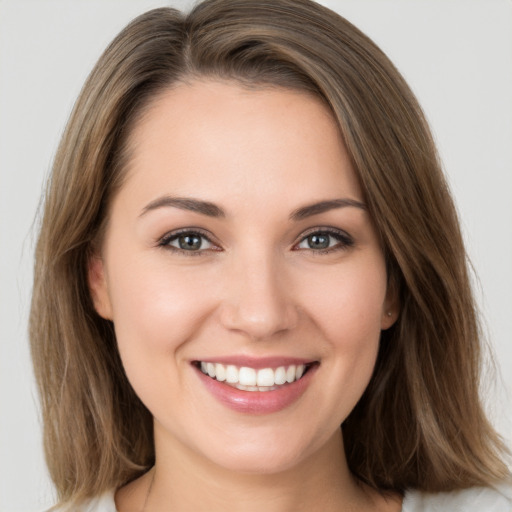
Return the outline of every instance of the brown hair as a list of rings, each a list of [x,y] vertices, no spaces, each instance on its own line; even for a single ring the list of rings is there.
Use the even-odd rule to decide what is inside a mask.
[[[302,90],[322,98],[334,114],[360,180],[368,207],[385,249],[390,281],[398,292],[402,311],[396,324],[382,334],[380,352],[372,380],[355,409],[342,425],[349,467],[357,477],[378,489],[442,491],[493,483],[509,474],[501,458],[504,448],[483,413],[479,395],[480,336],[458,220],[426,121],[414,96],[395,67],[372,41],[338,14],[308,0],[213,0],[200,3],[188,16],[169,8],[155,9],[134,20],[111,43],[91,73],[77,101],[58,150],[47,192],[36,258],[30,332],[33,360],[41,397],[46,458],[61,501],[70,503],[123,484],[143,473],[153,462],[152,416],[136,396],[125,376],[117,348],[112,324],[95,313],[87,283],[87,261],[106,221],[110,199],[120,185],[129,153],[126,141],[134,124],[155,96],[179,82],[199,77],[234,80],[248,87],[271,86]]]

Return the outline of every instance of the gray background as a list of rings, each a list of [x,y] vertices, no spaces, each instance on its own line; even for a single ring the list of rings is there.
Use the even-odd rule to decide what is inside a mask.
[[[512,392],[512,47],[512,2],[508,0],[333,0],[321,2],[341,13],[374,39],[393,60],[417,94],[432,125],[462,219],[464,233],[476,274],[476,292],[485,321],[485,328],[496,355],[498,381],[485,387],[486,403],[493,422],[510,443],[512,436],[511,396]],[[110,40],[134,15],[169,2],[144,0],[0,0],[0,408],[0,510],[6,512],[40,510],[51,505],[53,492],[43,461],[35,391],[26,335],[32,273],[32,255],[35,236],[34,222],[42,187],[61,133],[73,103],[88,72]],[[191,1],[174,1],[173,6],[190,6]]]

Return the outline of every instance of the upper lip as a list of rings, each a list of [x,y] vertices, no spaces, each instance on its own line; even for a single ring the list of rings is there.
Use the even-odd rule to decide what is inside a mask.
[[[315,360],[302,358],[283,356],[277,356],[257,357],[241,355],[233,355],[229,356],[207,357],[206,358],[196,359],[192,362],[206,362],[217,363],[227,365],[233,365],[239,367],[247,367],[256,369],[271,368],[277,368],[282,366],[301,365],[306,365],[318,362]]]

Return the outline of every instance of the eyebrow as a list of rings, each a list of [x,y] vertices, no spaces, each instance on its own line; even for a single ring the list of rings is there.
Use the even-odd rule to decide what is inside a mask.
[[[302,220],[309,217],[326,212],[333,209],[348,207],[355,207],[366,211],[367,209],[365,204],[357,200],[346,198],[336,199],[322,201],[301,207],[293,211],[290,216],[290,220],[297,221]]]
[[[172,207],[197,213],[216,218],[222,218],[226,216],[224,210],[215,204],[210,202],[192,198],[173,197],[165,195],[152,201],[144,207],[139,217],[140,217],[153,210],[165,207]],[[326,212],[333,209],[348,207],[355,207],[364,210],[368,209],[365,204],[357,200],[346,198],[340,199],[325,200],[301,207],[293,211],[290,215],[290,220],[297,221]]]
[[[225,217],[225,211],[213,203],[206,201],[190,198],[163,196],[152,201],[147,205],[144,208],[139,216],[140,217],[153,210],[164,207],[173,207],[198,213],[211,217]]]

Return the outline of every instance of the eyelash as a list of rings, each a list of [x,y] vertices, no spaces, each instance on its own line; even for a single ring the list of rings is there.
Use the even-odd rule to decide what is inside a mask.
[[[170,251],[187,256],[203,256],[205,251],[219,251],[222,249],[201,249],[196,251],[183,249],[170,245],[170,243],[185,235],[198,237],[215,246],[208,235],[208,234],[197,228],[185,228],[178,231],[174,231],[163,236],[157,243],[158,246]]]
[[[298,243],[293,247],[296,247],[313,235],[322,236],[326,235],[335,239],[338,243],[331,247],[328,247],[324,249],[297,249],[300,250],[308,250],[315,255],[322,255],[337,251],[343,251],[351,248],[354,244],[354,240],[345,232],[341,230],[332,228],[322,227],[320,228],[315,228],[304,234]]]
[[[298,243],[294,244],[293,248],[296,250],[309,250],[312,254],[319,255],[327,254],[332,252],[346,250],[354,245],[354,241],[346,232],[332,228],[323,227],[311,230],[302,236]],[[157,246],[173,252],[187,256],[201,256],[207,251],[223,251],[219,248],[215,249],[210,248],[206,249],[192,250],[188,250],[172,246],[170,243],[176,240],[181,236],[187,235],[193,237],[197,237],[216,247],[208,235],[208,234],[197,228],[185,228],[178,231],[174,231],[165,235],[157,241]],[[322,236],[328,236],[334,238],[338,243],[333,246],[322,249],[316,249],[308,248],[298,249],[297,247],[313,235]]]

